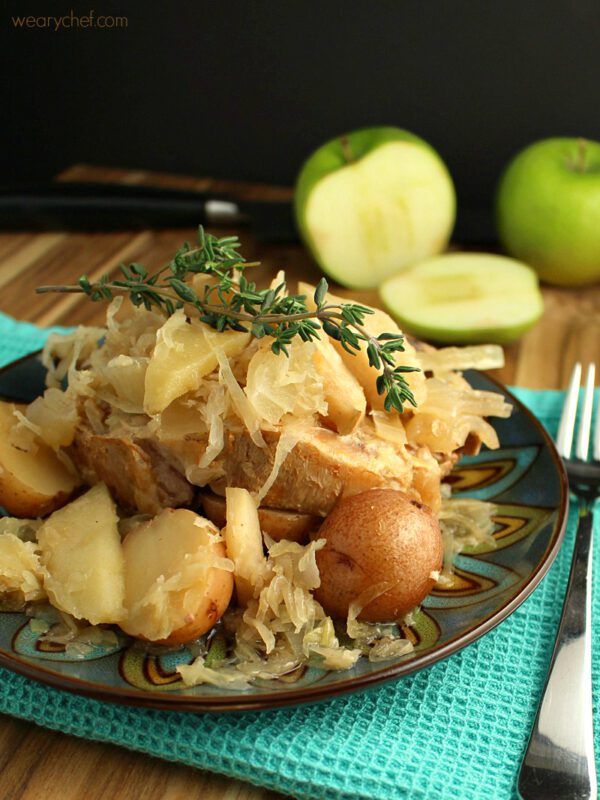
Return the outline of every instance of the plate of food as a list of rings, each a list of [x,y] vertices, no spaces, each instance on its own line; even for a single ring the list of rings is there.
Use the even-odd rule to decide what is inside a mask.
[[[385,312],[333,296],[325,281],[290,292],[282,272],[264,289],[253,283],[235,237],[215,238],[200,229],[198,245],[182,247],[168,265],[151,274],[140,263],[121,267],[122,276],[92,283],[83,275],[75,286],[43,287],[41,291],[80,292],[106,305],[106,325],[50,335],[44,350],[3,368],[0,378],[0,665],[45,683],[109,701],[191,711],[252,710],[321,700],[410,674],[462,649],[507,617],[534,590],[554,559],[562,540],[568,503],[564,471],[547,432],[507,390],[481,371],[502,366],[503,352],[496,345],[436,348],[408,339]]]

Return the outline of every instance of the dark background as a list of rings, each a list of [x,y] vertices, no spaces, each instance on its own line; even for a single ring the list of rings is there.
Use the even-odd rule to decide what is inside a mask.
[[[1,49],[5,87],[2,94],[2,182],[47,178],[75,161],[290,184],[306,154],[329,137],[360,126],[390,124],[408,128],[433,144],[445,159],[456,182],[460,207],[488,208],[501,168],[518,149],[538,138],[554,135],[577,135],[600,139],[600,4],[598,0],[526,2],[379,0],[374,2],[293,0],[154,3],[106,0],[72,3],[45,0],[41,3],[11,2],[4,4]],[[13,29],[11,14],[66,14],[72,7],[77,14],[116,14],[128,16],[127,29],[58,31]]]

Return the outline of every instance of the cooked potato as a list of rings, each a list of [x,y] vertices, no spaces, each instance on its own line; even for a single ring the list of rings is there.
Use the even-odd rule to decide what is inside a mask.
[[[359,615],[359,619],[374,622],[397,620],[421,602],[435,584],[435,571],[441,570],[443,550],[439,524],[429,509],[401,492],[390,489],[373,489],[341,500],[324,522],[318,534],[327,543],[316,555],[322,583],[314,595],[329,615],[344,619],[347,615],[349,606],[364,592],[381,584],[391,584],[390,588],[367,604]]]
[[[365,417],[366,405],[366,398],[360,384],[344,363],[341,357],[327,337],[323,337],[317,344],[313,360],[316,368],[324,383],[324,392],[328,407],[326,422],[330,423],[340,435],[346,435],[352,433],[360,424]]]
[[[53,450],[38,439],[29,437],[21,447],[16,445],[13,431],[19,420],[14,415],[14,410],[25,411],[25,406],[0,401],[0,504],[12,515],[23,517],[38,517],[48,514],[66,503],[80,482],[57,457]]]
[[[245,489],[227,487],[226,492],[226,520],[225,537],[227,554],[234,562],[234,577],[238,604],[245,607],[263,586],[267,573],[267,565],[263,550],[263,539],[256,504],[251,494]]]
[[[225,355],[230,358],[241,352],[250,340],[250,333],[227,330],[220,333],[198,320],[187,323],[184,313],[180,311],[170,317],[158,332],[157,343],[147,368],[145,376],[144,409],[148,414],[160,413],[174,400],[187,392],[197,389],[203,377],[217,367],[218,360],[213,348],[220,348]]]
[[[83,495],[50,516],[40,528],[37,535],[44,569],[44,585],[53,606],[80,619],[85,619],[94,624],[119,622],[123,615],[124,585],[124,571],[123,554],[117,525],[118,521],[115,505],[105,485],[98,484]]]
[[[119,623],[123,630],[133,636],[172,645],[185,643],[196,638],[212,628],[225,611],[230,601],[233,589],[232,563],[225,557],[225,545],[214,525],[207,520],[186,509],[165,509],[158,516],[131,529],[125,538],[123,544],[125,563],[125,618]]]
[[[376,381],[379,372],[370,366],[366,349],[366,343],[361,344],[361,351],[349,353],[343,348],[339,342],[331,341],[344,363],[362,387],[368,403],[371,409],[378,410],[384,410],[384,397],[377,392]],[[370,335],[377,336],[385,332],[397,333],[401,332],[395,321],[386,313],[379,309],[373,309],[374,313],[366,316],[364,322],[364,327]],[[423,372],[415,372],[404,375],[419,404],[424,399],[425,387],[425,377]],[[405,351],[396,353],[396,364],[419,367],[418,357],[412,344],[405,340]],[[299,292],[306,295],[308,308],[314,307],[314,287],[309,284],[299,282]],[[327,298],[329,302],[338,303],[350,302],[348,300],[328,293]]]
[[[279,541],[283,539],[300,543],[308,542],[309,533],[317,529],[322,521],[321,517],[273,508],[262,508],[258,507],[258,514],[260,529],[275,541]],[[224,528],[226,524],[226,503],[224,498],[209,491],[204,491],[199,494],[204,514],[219,528]]]

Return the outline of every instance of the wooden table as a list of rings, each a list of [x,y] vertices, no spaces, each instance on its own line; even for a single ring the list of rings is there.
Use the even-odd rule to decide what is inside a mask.
[[[0,716],[0,800],[77,800],[85,796],[87,800],[127,800],[143,796],[144,800],[176,800],[195,797],[206,800],[275,800],[282,796],[186,767],[174,765],[104,744],[91,743],[41,729],[32,724]],[[166,230],[133,232],[89,233],[0,234],[0,310],[41,325],[101,324],[105,308],[77,295],[35,295],[34,288],[43,283],[71,283],[85,271],[93,280],[106,272],[114,274],[122,261],[139,261],[153,268],[165,262],[185,239],[193,240],[195,231]],[[517,344],[506,350],[506,366],[496,373],[501,380],[534,388],[564,388],[575,360],[600,362],[600,286],[578,290],[544,289],[546,312],[538,324]],[[168,185],[233,193],[250,198],[282,199],[291,196],[288,188],[267,187],[76,165],[59,176],[65,180],[118,180],[130,183]],[[291,286],[297,278],[316,282],[320,274],[300,245],[260,245],[248,231],[240,231],[246,256],[263,262],[257,273],[257,281],[268,281],[279,267],[286,270]],[[372,304],[377,302],[376,292],[339,292]]]

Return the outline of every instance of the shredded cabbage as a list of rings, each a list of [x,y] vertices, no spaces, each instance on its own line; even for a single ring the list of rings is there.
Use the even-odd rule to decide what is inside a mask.
[[[25,519],[6,516],[0,518],[0,535],[9,533],[26,542],[35,542],[37,530],[40,528],[43,522],[41,519]]]
[[[6,595],[11,595],[13,600],[17,600],[17,605],[43,599],[46,595],[43,585],[43,570],[37,545],[33,542],[24,540],[13,533],[5,532],[0,535],[0,599]],[[15,524],[13,529],[18,528]]]
[[[224,480],[234,438],[247,430],[256,447],[267,447],[263,434],[279,434],[270,472],[256,493],[259,503],[276,484],[284,461],[295,458],[294,448],[309,428],[325,439],[328,411],[327,376],[315,368],[314,355],[320,343],[292,340],[288,357],[271,352],[268,339],[251,338],[241,351],[229,357],[219,346],[214,350],[218,365],[177,397],[160,413],[144,413],[147,368],[158,343],[165,343],[188,367],[176,331],[192,329],[182,308],[168,318],[140,307],[125,315],[121,297],[109,304],[105,328],[79,328],[69,335],[50,335],[42,359],[48,369],[46,393],[18,415],[19,423],[11,433],[23,448],[34,450],[39,436],[72,468],[68,453],[80,427],[99,436],[122,437],[143,447],[198,486]],[[471,500],[451,499],[441,482],[471,436],[491,449],[499,446],[497,436],[487,417],[506,418],[512,410],[500,393],[473,390],[459,372],[465,368],[493,369],[503,364],[503,353],[496,345],[416,349],[408,342],[401,361],[423,369],[407,378],[416,392],[418,405],[400,414],[381,411],[380,398],[367,393],[367,416],[361,416],[350,434],[331,439],[331,459],[345,468],[357,458],[367,475],[389,486],[407,491],[439,512],[446,553],[440,583],[449,579],[452,558],[465,547],[493,544],[493,505]],[[268,551],[265,582],[244,610],[229,608],[222,620],[234,639],[230,652],[218,663],[200,651],[193,663],[179,667],[184,682],[243,689],[257,680],[291,677],[308,664],[334,669],[350,669],[362,653],[373,662],[403,656],[413,647],[396,625],[366,623],[358,619],[361,609],[387,588],[385,584],[374,587],[350,606],[345,632],[340,631],[313,596],[320,582],[315,555],[323,543],[316,540],[305,546],[284,540],[276,543],[265,537]],[[36,564],[35,521],[0,521],[0,592],[24,600],[45,596]],[[156,638],[169,635],[159,624],[172,595],[193,587],[211,566],[234,569],[229,558],[188,559],[177,575],[157,581],[138,606],[156,616]],[[64,646],[86,647],[80,624],[63,619],[48,627],[55,637],[71,637]],[[362,386],[366,364],[363,352],[357,361],[343,357],[345,367]],[[367,326],[376,335],[392,322],[379,311]],[[182,619],[191,612],[191,594],[183,602]],[[122,535],[141,518],[121,522]],[[193,280],[200,288],[211,279],[197,275]],[[271,287],[286,282],[281,271]],[[316,467],[322,450],[315,451]]]
[[[249,363],[245,392],[253,407],[260,415],[262,420],[273,425],[279,424],[287,414],[296,419],[313,418],[317,414],[326,415],[327,411],[323,380],[314,367],[315,343],[298,340],[288,345],[289,357],[277,356],[267,345],[259,348]]]
[[[283,428],[281,434],[277,442],[272,469],[258,493],[257,499],[259,503],[264,499],[275,482],[277,478],[282,465],[287,457],[292,451],[306,430],[306,425],[302,422],[292,422]]]
[[[205,682],[226,688],[238,677],[247,684],[259,679],[272,679],[288,674],[307,662],[315,659],[320,666],[327,669],[350,669],[361,655],[360,648],[347,648],[340,645],[333,623],[313,596],[312,591],[321,584],[315,555],[325,544],[324,540],[314,541],[305,546],[285,540],[275,543],[265,537],[269,546],[267,566],[271,576],[261,591],[259,597],[251,601],[241,616],[233,611],[233,628],[235,632],[234,656],[230,665],[207,673],[203,655],[199,656],[192,664],[177,667],[184,681],[192,685]],[[222,681],[218,677],[226,670]]]
[[[25,417],[21,420],[47,444],[55,450],[61,447],[68,447],[73,441],[77,425],[79,421],[79,415],[70,393],[62,391],[56,388],[48,388],[42,396],[37,398],[27,407]]]
[[[492,503],[470,498],[452,498],[443,500],[439,514],[439,520],[444,546],[444,559],[443,570],[439,580],[442,585],[447,582],[453,570],[453,565],[455,556],[466,549],[482,544],[492,548],[496,548],[496,542],[493,536],[494,526],[493,516],[497,511],[497,507]]]
[[[215,384],[212,389],[208,397],[206,404],[203,409],[203,417],[209,431],[208,445],[198,464],[199,469],[208,467],[221,452],[224,445],[224,416],[227,410],[227,396],[223,384]]]
[[[83,659],[93,651],[95,647],[113,647],[119,645],[119,638],[115,631],[105,626],[91,625],[85,621],[78,620],[66,612],[56,610],[49,605],[39,605],[31,608],[29,612],[32,616],[29,626],[34,633],[40,634],[40,641],[53,645],[64,646],[65,654],[70,658],[76,660]]]
[[[215,350],[219,364],[220,377],[230,397],[233,406],[249,432],[253,442],[259,447],[265,447],[266,444],[260,430],[260,417],[245,393],[236,380],[233,374],[229,361],[222,351],[217,348]]]
[[[504,367],[504,352],[500,346],[491,344],[481,345],[460,347],[447,347],[439,349],[430,348],[419,352],[418,357],[423,370],[433,372],[434,374],[471,369],[486,370]]]

